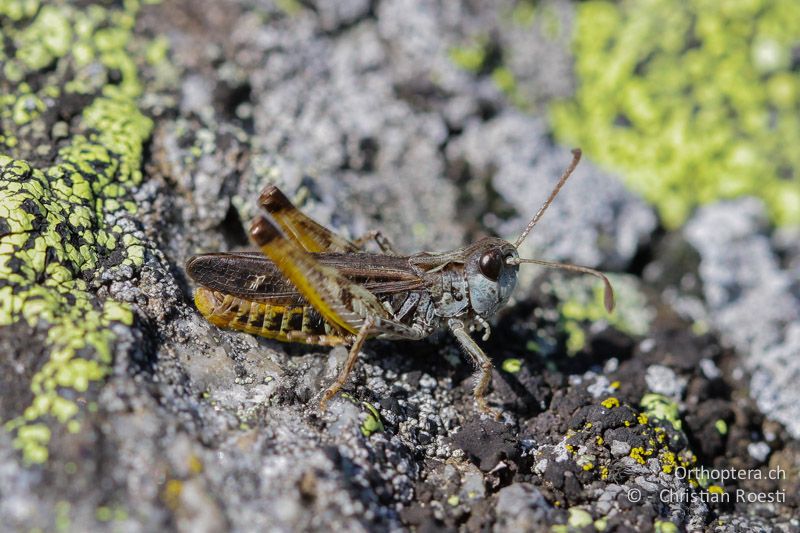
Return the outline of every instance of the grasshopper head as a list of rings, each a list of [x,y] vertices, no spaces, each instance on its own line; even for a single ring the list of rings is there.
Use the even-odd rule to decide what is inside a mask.
[[[518,266],[511,263],[518,258],[516,249],[513,245],[501,239],[493,238],[489,238],[476,242],[468,251],[465,266],[470,301],[473,311],[484,318],[491,316],[508,301],[516,285]]]
[[[594,275],[604,282],[604,304],[609,313],[613,311],[614,305],[613,289],[607,277],[597,270],[580,266],[533,259],[523,259],[518,256],[517,249],[537,223],[580,161],[581,151],[577,149],[573,152],[573,160],[562,175],[548,198],[513,244],[497,238],[488,238],[480,241],[466,250],[466,272],[469,289],[470,302],[475,313],[485,318],[493,314],[508,301],[516,284],[518,265],[525,263]]]

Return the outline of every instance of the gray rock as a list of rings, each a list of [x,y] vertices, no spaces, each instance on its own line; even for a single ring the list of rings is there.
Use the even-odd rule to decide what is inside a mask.
[[[654,493],[660,488],[660,484],[649,481],[643,476],[637,476],[635,479],[636,484],[647,492]]]
[[[256,158],[280,154],[271,166],[279,169],[278,182],[291,197],[304,184],[314,184],[303,209],[322,222],[337,227],[346,234],[354,236],[379,228],[401,250],[414,251],[424,247],[445,248],[459,245],[462,237],[455,208],[456,189],[444,176],[445,162],[437,148],[446,141],[447,129],[440,115],[416,112],[409,104],[397,98],[390,72],[386,72],[389,51],[381,41],[379,29],[371,22],[363,22],[350,32],[349,38],[336,40],[313,34],[313,29],[302,25],[286,35],[278,49],[264,49],[266,60],[252,75],[254,93],[260,95],[254,105],[254,123],[258,140],[254,154]],[[253,171],[240,185],[237,206],[247,219],[253,212],[257,192],[266,182],[264,175]],[[275,30],[258,28],[254,30],[268,40],[266,33]],[[341,205],[353,206],[342,211]]]
[[[762,202],[751,197],[740,200],[720,203],[702,208],[687,224],[684,232],[688,241],[697,249],[701,257],[700,271],[704,295],[710,309],[710,318],[714,327],[720,331],[725,341],[737,349],[744,365],[751,374],[751,393],[761,409],[771,418],[784,424],[796,439],[800,436],[800,420],[796,415],[796,407],[800,401],[797,387],[793,386],[800,380],[800,304],[800,297],[791,290],[796,282],[795,272],[782,267],[766,234],[766,213]]]
[[[700,366],[702,370],[704,375],[709,379],[718,379],[722,374],[720,370],[716,365],[711,359],[704,358],[700,362]]]
[[[614,505],[614,501],[621,492],[625,490],[622,486],[615,484],[609,484],[604,487],[602,491],[597,498],[596,509],[604,515],[607,515]]]
[[[680,401],[687,383],[686,378],[681,378],[671,369],[662,365],[652,365],[647,368],[645,376],[645,380],[650,391],[656,393],[661,394],[677,401]]]
[[[627,455],[630,452],[631,446],[626,442],[619,441],[617,440],[612,441],[610,450],[613,456],[622,457]]]
[[[617,354],[603,362],[591,352],[592,369],[583,368],[583,355],[561,368],[561,361],[541,361],[543,379],[530,373],[534,357],[500,336],[539,338],[539,329],[555,331],[559,313],[523,315],[513,308],[491,342],[493,358],[520,357],[523,370],[510,377],[497,372],[490,402],[504,406],[505,421],[489,424],[474,411],[470,371],[453,341],[443,336],[419,343],[369,342],[343,393],[320,412],[317,401],[345,358],[347,350],[285,344],[216,328],[197,314],[183,265],[189,254],[247,248],[246,229],[262,186],[277,183],[306,212],[349,237],[379,227],[403,251],[452,248],[485,232],[514,237],[535,211],[569,160],[568,148],[553,145],[543,120],[516,110],[487,74],[466,72],[451,61],[451,51],[486,36],[501,48],[534,111],[553,95],[567,95],[573,86],[567,41],[572,7],[564,1],[551,5],[565,32],[551,40],[538,25],[508,27],[507,12],[520,2],[438,2],[430,0],[316,1],[293,3],[199,2],[190,14],[177,2],[145,7],[135,31],[170,38],[169,59],[158,70],[141,57],[142,107],[157,123],[142,167],[147,179],[131,194],[137,210],[107,221],[143,241],[144,265],[103,266],[81,273],[98,305],[108,296],[130,304],[136,316],[132,325],[115,324],[103,333],[114,334],[107,374],[87,389],[58,391],[81,405],[74,426],[66,427],[52,417],[35,429],[50,432],[48,462],[39,466],[22,465],[15,435],[0,431],[0,523],[12,530],[237,531],[374,531],[440,527],[506,531],[546,529],[566,521],[568,512],[549,503],[563,498],[549,479],[566,480],[576,510],[619,518],[618,528],[645,528],[638,511],[617,502],[637,477],[653,485],[660,461],[652,456],[645,466],[629,455],[632,445],[613,440],[610,457],[596,436],[576,446],[580,456],[598,461],[592,471],[577,467],[575,449],[558,429],[570,427],[569,416],[556,411],[588,408],[606,394],[630,394],[610,382],[626,359]],[[653,210],[586,160],[521,252],[617,269],[628,268],[638,248],[648,243],[656,224]],[[46,328],[0,330],[0,413],[5,421],[22,415],[34,385],[26,381],[47,361]],[[676,504],[668,510],[678,523],[706,525],[709,509]],[[538,396],[535,410],[513,409],[502,394],[511,387]],[[493,466],[480,470],[471,460],[489,450]],[[686,484],[665,474],[658,480],[678,491]],[[472,436],[462,450],[454,437],[467,428]],[[67,139],[73,127],[60,119],[57,130]],[[544,493],[519,475],[549,486]]]
[[[656,224],[654,212],[639,197],[625,189],[619,180],[599,170],[588,161],[583,161],[520,250],[522,256],[571,261],[580,264],[622,269],[631,261],[638,248],[648,242]],[[514,240],[550,193],[554,185],[573,157],[566,148],[553,148],[547,140],[547,130],[541,121],[509,109],[486,123],[473,118],[468,124],[462,136],[447,147],[450,159],[462,158],[473,172],[489,180],[493,189],[516,211],[516,217],[494,224],[501,236]],[[491,225],[492,217],[483,219],[486,225]]]
[[[528,483],[515,483],[500,490],[497,495],[497,503],[495,507],[495,512],[497,516],[497,522],[492,531],[499,532],[532,531],[540,529],[548,524],[552,509],[538,489]]]
[[[747,445],[748,452],[751,457],[762,463],[766,461],[771,451],[769,444],[765,442],[754,442]]]
[[[317,1],[311,2],[318,16],[320,27],[325,31],[331,32],[355,23],[359,20],[368,16],[371,5],[370,0],[344,0],[339,2]]]

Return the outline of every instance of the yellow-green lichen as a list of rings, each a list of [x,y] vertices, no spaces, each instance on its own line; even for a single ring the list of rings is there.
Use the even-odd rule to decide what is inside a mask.
[[[649,418],[669,422],[675,430],[682,430],[682,423],[680,418],[678,405],[673,401],[663,395],[654,393],[644,394],[640,402],[640,404]]]
[[[128,511],[126,511],[124,507],[118,506],[110,507],[106,505],[102,505],[95,510],[94,515],[98,522],[123,522],[128,519]]]
[[[5,0],[0,2],[0,15],[7,17],[12,21],[15,22],[32,17],[35,15],[40,6],[40,2],[37,0]]]
[[[299,14],[304,8],[302,3],[298,0],[276,0],[275,4],[277,8],[289,16],[294,16]]]
[[[511,12],[511,20],[516,24],[523,27],[530,28],[533,24],[536,18],[537,12],[535,2],[521,1],[515,4]]]
[[[671,474],[677,464],[676,459],[675,453],[671,451],[666,451],[661,454],[660,458],[662,464],[661,468],[663,473]]]
[[[169,509],[176,510],[180,507],[180,501],[184,488],[184,481],[177,479],[169,479],[165,485],[161,496],[163,501]]]
[[[568,526],[577,530],[592,525],[593,521],[592,517],[586,510],[576,507],[571,507],[568,512]]]
[[[67,532],[72,530],[72,521],[70,517],[71,509],[71,503],[65,500],[62,500],[55,503],[55,530],[61,532]]]
[[[16,40],[16,58],[26,67],[31,70],[37,70],[45,68],[55,59],[62,57],[67,53],[73,38],[72,26],[65,12],[61,7],[53,5],[45,5],[40,9],[31,23],[19,34]]]
[[[794,149],[800,141],[800,74],[792,63],[792,54],[800,42],[800,4],[794,0],[757,0],[720,4],[706,1],[630,0],[621,2],[593,1],[578,4],[574,38],[575,67],[579,85],[573,98],[551,106],[552,123],[558,138],[573,145],[580,145],[589,156],[610,168],[620,170],[629,184],[657,206],[666,226],[673,228],[682,223],[696,204],[748,194],[764,199],[775,222],[781,224],[800,223],[800,151]]]
[[[95,517],[97,521],[102,522],[110,522],[113,518],[113,511],[110,507],[104,506],[99,506],[95,511]]]
[[[654,311],[647,303],[646,297],[639,289],[636,282],[631,276],[621,275],[608,275],[615,292],[616,306],[612,313],[608,313],[604,304],[604,290],[603,285],[590,278],[567,278],[557,277],[542,287],[546,292],[554,295],[559,302],[558,308],[562,319],[561,327],[566,336],[566,347],[569,354],[573,355],[585,348],[586,341],[585,324],[604,321],[616,329],[632,336],[642,336],[647,333],[655,315]]]
[[[493,65],[494,57],[493,43],[485,36],[474,39],[471,43],[461,46],[449,49],[449,56],[452,62],[459,67],[472,73],[481,75],[485,74],[489,76],[497,87],[516,105],[520,107],[526,107],[526,103],[519,93],[516,76],[507,65]]]
[[[615,397],[609,397],[601,402],[602,406],[608,409],[613,409],[611,408],[619,407],[620,403],[618,399]]]
[[[366,438],[377,432],[382,432],[385,430],[379,411],[374,406],[367,402],[362,402],[362,406],[366,409],[367,415],[360,427],[361,432]]]
[[[11,14],[9,20],[0,20],[0,30],[15,46],[15,56],[0,58],[31,79],[39,78],[36,91],[22,81],[0,100],[0,239],[0,325],[27,328],[43,338],[45,360],[36,359],[30,353],[25,360],[35,371],[29,385],[32,400],[28,406],[3,426],[16,434],[14,442],[27,462],[38,463],[47,460],[51,419],[63,424],[68,432],[80,431],[79,413],[90,387],[108,374],[112,360],[112,348],[116,335],[110,328],[111,323],[132,324],[134,315],[127,304],[94,296],[86,280],[97,279],[97,270],[142,266],[145,246],[128,230],[113,222],[124,213],[120,201],[142,180],[141,165],[143,145],[152,128],[152,122],[139,111],[136,99],[141,82],[126,49],[138,3],[126,1],[122,10],[93,6],[83,10],[60,4],[30,10],[31,2],[0,2],[0,13]],[[58,109],[65,97],[74,96],[77,90],[86,101],[70,128],[68,142],[60,144],[50,165],[34,165],[24,160],[31,156],[18,141],[50,126],[41,120],[46,110]],[[89,48],[101,61],[91,68],[81,68],[72,51]],[[118,83],[109,84],[106,71],[119,71]],[[15,149],[13,154],[3,154],[3,143],[8,150]],[[36,138],[26,146],[41,143]]]
[[[517,373],[521,370],[522,366],[522,360],[515,358],[508,358],[503,361],[501,366],[502,370],[503,370],[509,373]]]
[[[485,39],[479,39],[472,43],[464,46],[451,48],[449,54],[451,61],[461,68],[477,74],[484,66],[488,55],[488,51],[487,47],[488,41]]]
[[[676,533],[679,531],[677,526],[673,522],[661,520],[656,520],[654,524],[654,531],[657,533]]]
[[[608,417],[617,424],[621,423],[642,437],[642,445],[632,446],[627,454],[630,458],[643,465],[655,459],[664,474],[674,474],[677,467],[691,468],[698,459],[683,441],[677,439],[668,444],[664,438],[665,428],[650,424],[650,418],[645,414],[630,411],[625,420],[620,420],[616,417]],[[576,465],[586,472],[596,472],[599,479],[603,480],[608,479],[610,467],[613,463],[611,448],[602,436],[607,428],[602,417],[595,422],[584,424],[580,430],[568,430],[565,436],[565,449],[572,457]],[[611,415],[610,410],[620,408],[619,398],[609,397],[599,403],[610,412],[601,413]],[[678,451],[674,451],[674,445],[682,446]]]
[[[641,464],[645,464],[648,457],[654,454],[654,450],[642,447],[633,447],[630,452],[629,456]]]

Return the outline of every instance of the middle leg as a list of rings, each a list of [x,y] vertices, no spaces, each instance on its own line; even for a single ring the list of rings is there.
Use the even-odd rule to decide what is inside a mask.
[[[369,240],[374,240],[384,254],[391,255],[398,255],[388,238],[384,236],[380,230],[372,230],[353,241],[353,243],[361,249]]]

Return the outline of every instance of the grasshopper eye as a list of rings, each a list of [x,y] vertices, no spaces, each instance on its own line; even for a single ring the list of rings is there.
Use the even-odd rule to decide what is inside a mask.
[[[503,260],[502,256],[498,250],[492,250],[482,255],[479,262],[479,267],[482,274],[491,281],[497,281],[500,275],[503,265]]]

